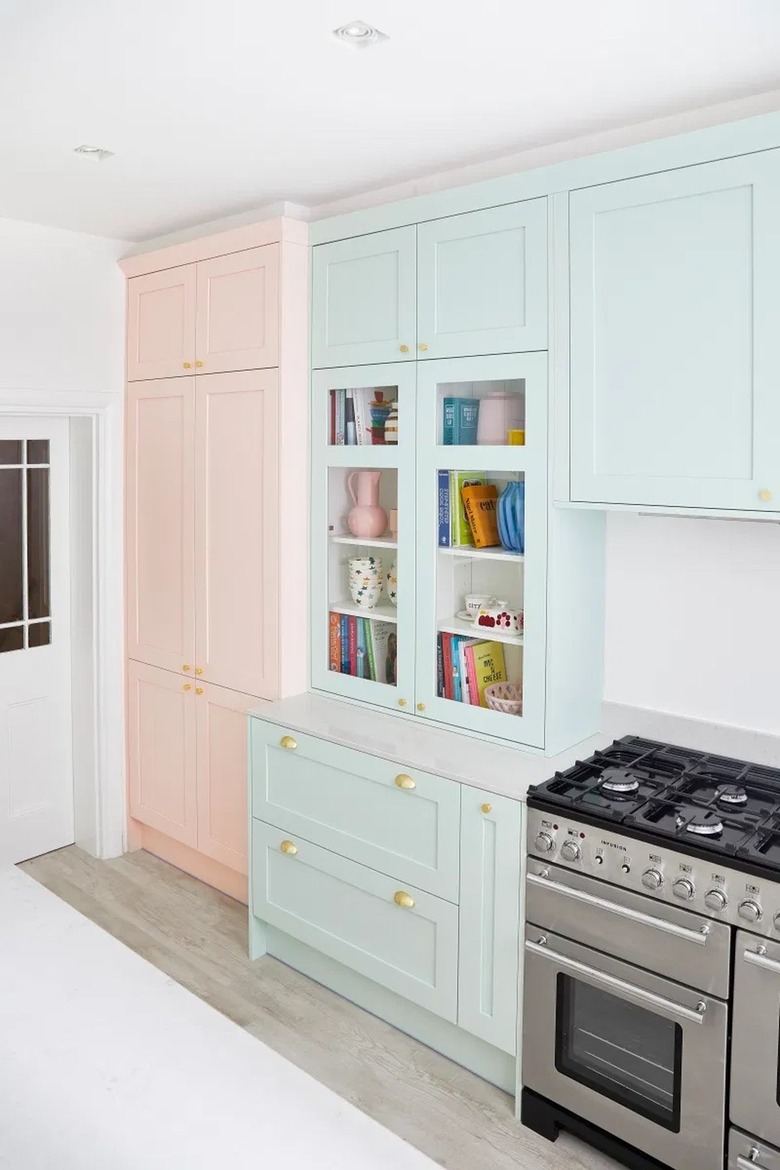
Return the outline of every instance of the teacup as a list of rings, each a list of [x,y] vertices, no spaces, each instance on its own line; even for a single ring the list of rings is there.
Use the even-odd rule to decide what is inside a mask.
[[[468,613],[470,620],[474,620],[481,609],[493,604],[493,599],[491,595],[481,594],[469,594],[464,596],[465,611]]]
[[[521,634],[524,629],[524,610],[516,610],[503,605],[491,605],[480,609],[476,618],[476,625],[481,628],[513,634]]]

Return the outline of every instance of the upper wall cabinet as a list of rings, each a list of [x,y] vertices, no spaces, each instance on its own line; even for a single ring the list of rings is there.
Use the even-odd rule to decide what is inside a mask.
[[[199,373],[219,373],[278,366],[279,362],[279,244],[270,244],[131,278],[128,282],[128,381],[136,381]]]
[[[780,252],[777,212],[780,202],[780,151],[768,151],[573,192],[570,197],[571,363],[570,499],[574,502],[775,512],[780,504],[780,460],[776,457],[780,415],[778,331]]]
[[[415,330],[415,228],[411,226],[327,244],[314,250],[313,273],[312,362],[315,368],[392,362],[414,359],[416,343]]]
[[[418,226],[418,355],[423,358],[481,355],[547,349],[547,199],[538,199],[423,223]]]

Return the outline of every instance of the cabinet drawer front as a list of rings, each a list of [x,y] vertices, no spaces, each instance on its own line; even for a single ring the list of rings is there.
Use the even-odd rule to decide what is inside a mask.
[[[391,762],[292,731],[295,749],[281,746],[286,729],[252,719],[252,815],[363,864],[456,903],[458,896],[459,789],[456,783],[409,768],[408,775],[415,787],[400,787],[407,770]]]
[[[457,980],[457,907],[408,885],[401,887],[398,882],[296,837],[286,841],[284,831],[255,820],[252,826],[252,914],[393,991],[453,1022],[456,1018]],[[412,905],[397,904],[403,894]]]

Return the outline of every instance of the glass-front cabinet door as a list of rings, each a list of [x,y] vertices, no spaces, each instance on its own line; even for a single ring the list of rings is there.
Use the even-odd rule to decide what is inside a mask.
[[[547,409],[546,354],[533,353],[424,362],[418,365],[417,509],[417,706],[424,715],[468,729],[544,747],[544,722]]]
[[[400,363],[319,371],[313,375],[312,440],[312,684],[336,694],[402,710],[414,711],[415,611],[414,518],[415,366]]]

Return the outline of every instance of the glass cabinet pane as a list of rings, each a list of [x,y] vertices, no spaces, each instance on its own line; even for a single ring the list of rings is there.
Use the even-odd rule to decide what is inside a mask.
[[[328,442],[330,446],[381,446],[398,444],[399,415],[404,409],[398,385],[359,387],[330,387],[328,394]]]
[[[493,446],[525,445],[525,378],[514,379],[443,382],[437,383],[437,433],[436,440],[438,444],[459,446],[470,445]]]
[[[0,624],[21,621],[24,617],[23,527],[23,472],[17,469],[0,468]]]

